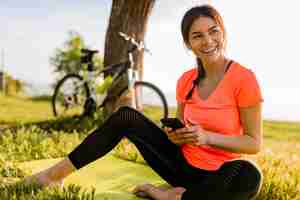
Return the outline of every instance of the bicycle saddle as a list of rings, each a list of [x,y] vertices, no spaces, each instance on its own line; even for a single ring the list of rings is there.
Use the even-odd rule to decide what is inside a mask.
[[[97,50],[83,49],[81,49],[81,52],[85,54],[94,54],[100,52]]]

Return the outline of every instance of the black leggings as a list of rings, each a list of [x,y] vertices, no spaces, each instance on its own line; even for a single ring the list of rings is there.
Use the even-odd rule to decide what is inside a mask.
[[[73,165],[78,169],[103,156],[112,150],[119,142],[125,136],[134,143],[150,167],[168,183],[175,187],[183,187],[187,190],[183,193],[182,200],[217,200],[221,199],[240,200],[248,199],[255,195],[259,191],[262,179],[260,171],[250,162],[243,160],[237,160],[224,163],[218,171],[210,171],[204,170],[194,167],[187,163],[181,152],[180,147],[170,141],[162,129],[153,123],[138,111],[128,107],[122,107],[114,113],[96,130],[92,133],[76,148],[68,156]]]

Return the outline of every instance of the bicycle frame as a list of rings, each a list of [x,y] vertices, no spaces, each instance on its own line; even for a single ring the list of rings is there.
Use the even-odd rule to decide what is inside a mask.
[[[135,82],[139,80],[138,75],[138,71],[133,69],[132,70],[133,63],[129,61],[130,65],[130,67],[126,66],[127,62],[111,65],[111,71],[115,71],[117,72],[113,74],[112,78],[112,82],[117,82],[125,72],[127,77],[127,79],[126,77],[128,87],[126,91],[122,92],[122,94],[127,93],[130,91],[132,92],[134,88]],[[100,106],[102,102],[107,96],[107,91],[103,94],[98,94],[96,91],[97,79],[101,78],[103,82],[104,78],[104,72],[108,70],[105,69],[97,73],[94,71],[88,71],[87,73],[86,80],[81,84],[87,83],[89,88],[90,88],[90,97],[96,102],[97,106]],[[132,106],[136,106],[135,98],[132,98]],[[99,78],[99,75],[96,74],[101,74]],[[129,54],[132,55],[132,53]]]
[[[138,71],[133,69],[134,64],[133,53],[136,50],[144,50],[149,52],[149,50],[145,48],[144,44],[142,42],[138,42],[133,38],[123,33],[119,32],[119,34],[124,40],[129,41],[133,44],[133,48],[131,48],[128,52],[128,57],[127,61],[106,67],[101,72],[100,70],[100,74],[104,74],[107,71],[115,72],[119,67],[121,69],[115,73],[113,73],[112,82],[115,82],[119,80],[117,79],[123,75],[123,73],[126,73],[127,79],[127,85],[128,87],[126,91],[122,92],[123,95],[123,93],[134,92],[134,86],[136,81],[139,81],[138,72]],[[95,84],[95,80],[96,80],[93,68],[93,63],[91,62],[93,54],[93,53],[97,53],[97,51],[83,50],[87,53],[85,58],[88,58],[88,63],[87,61],[88,67],[88,72],[87,79],[86,81],[90,89],[91,94],[90,96],[96,103],[99,106],[102,106],[98,103],[103,101],[99,100],[98,99],[98,98],[105,99],[108,95],[107,93],[100,95],[96,93]],[[133,94],[135,98],[130,98],[132,99],[131,106],[136,108],[136,104],[139,102],[135,102],[136,99],[138,94]],[[129,67],[128,65],[129,62]]]

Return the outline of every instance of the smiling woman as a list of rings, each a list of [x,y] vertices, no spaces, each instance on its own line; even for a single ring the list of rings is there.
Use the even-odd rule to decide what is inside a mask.
[[[174,131],[160,128],[141,113],[129,107],[122,107],[114,113],[97,129],[93,132],[63,160],[57,164],[45,170],[26,179],[29,183],[33,180],[44,186],[60,184],[66,176],[105,155],[115,147],[124,136],[133,142],[151,168],[173,187],[163,190],[150,184],[138,185],[133,192],[140,196],[148,196],[157,200],[172,200],[176,199],[191,200],[205,199],[214,200],[223,199],[227,200],[236,199],[247,200],[258,194],[262,181],[262,175],[258,167],[250,161],[241,158],[243,154],[255,154],[260,151],[262,141],[261,110],[262,95],[254,73],[230,58],[225,57],[226,35],[224,26],[220,15],[216,9],[208,5],[194,7],[187,11],[182,20],[182,35],[187,47],[193,52],[198,61],[198,65],[182,74],[177,83],[176,91],[177,107],[177,117],[183,122],[185,126]]]

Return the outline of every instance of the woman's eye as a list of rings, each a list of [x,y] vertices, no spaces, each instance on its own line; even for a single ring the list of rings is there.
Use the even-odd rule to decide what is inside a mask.
[[[215,34],[219,33],[219,30],[215,29],[214,28],[211,32],[211,34]]]
[[[196,35],[192,38],[202,38],[204,36],[202,35],[198,34],[200,35]]]

